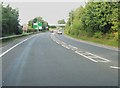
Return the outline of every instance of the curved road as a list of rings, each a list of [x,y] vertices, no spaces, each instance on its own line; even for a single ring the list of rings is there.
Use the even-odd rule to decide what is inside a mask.
[[[65,35],[54,35],[47,32],[48,33],[41,33],[36,35],[21,43],[2,56],[2,64],[3,82],[3,86],[117,86],[118,84],[118,68],[110,67],[111,66],[117,66],[118,60],[118,53],[116,50],[112,50],[96,46],[86,43],[74,40],[64,36]],[[98,56],[101,58],[109,60],[108,62],[99,62],[99,58],[97,58],[98,63],[93,61],[89,58],[88,58],[82,54],[78,53],[75,53],[76,50],[71,50],[70,47],[65,46],[67,47],[66,48],[59,44],[60,43],[64,43],[75,47],[79,50],[80,50],[91,53],[94,55]],[[12,47],[12,43],[11,45],[9,45],[3,49],[3,53],[11,47]],[[55,39],[60,42],[56,43],[54,39]]]

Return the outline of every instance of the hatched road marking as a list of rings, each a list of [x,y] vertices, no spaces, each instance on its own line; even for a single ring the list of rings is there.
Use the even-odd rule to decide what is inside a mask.
[[[83,51],[85,50],[80,50],[76,47],[72,45],[66,43],[58,39],[54,36],[54,34],[51,35],[52,40],[56,42],[58,44],[68,49],[70,49],[74,51],[76,53],[94,62],[99,62],[106,63],[111,62],[111,61],[107,59],[96,55],[89,52]]]
[[[77,51],[74,52],[84,57],[89,59],[90,60],[94,62],[99,62],[89,57],[82,54]]]
[[[110,68],[115,69],[120,69],[120,67],[114,66],[110,66]]]

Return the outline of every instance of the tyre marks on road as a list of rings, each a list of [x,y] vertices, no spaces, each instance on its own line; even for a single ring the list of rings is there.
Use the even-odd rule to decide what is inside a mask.
[[[58,44],[66,48],[67,49],[74,51],[75,53],[88,59],[94,62],[101,62],[106,63],[111,62],[111,61],[107,59],[96,55],[91,53],[84,50],[79,49],[76,47],[72,45],[66,43],[58,39],[54,36],[54,32],[51,36],[52,40],[56,42]]]

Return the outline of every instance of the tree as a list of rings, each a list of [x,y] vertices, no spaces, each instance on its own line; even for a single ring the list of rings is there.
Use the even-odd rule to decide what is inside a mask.
[[[5,6],[2,4],[1,3],[2,7],[2,36],[4,36],[14,34],[18,34],[21,32],[17,32],[20,30],[18,26],[20,26],[19,23],[18,16],[19,18],[19,13],[18,9],[14,9],[11,7],[10,6],[10,5]]]
[[[58,24],[65,24],[65,20],[63,18],[62,20],[58,20]]]
[[[0,3],[0,37],[2,37],[2,3]]]
[[[107,35],[112,36],[113,36],[112,38],[117,35],[113,35],[115,34],[118,34],[119,24],[120,26],[119,19],[119,15],[118,17],[119,13],[118,9],[119,3],[117,2],[95,2],[93,1],[95,0],[92,0],[93,2],[88,2],[84,7],[80,7],[75,10],[70,12],[69,14],[69,18],[66,24],[66,29],[67,33],[77,36],[85,35],[86,36],[92,37],[99,35],[99,36],[103,36],[103,37]]]

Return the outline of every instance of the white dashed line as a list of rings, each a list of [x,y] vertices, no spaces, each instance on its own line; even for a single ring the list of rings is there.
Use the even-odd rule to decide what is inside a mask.
[[[65,48],[70,49],[67,45]]]
[[[65,42],[58,40],[60,39],[55,38],[55,36],[53,34],[51,38],[54,40],[56,41],[55,42],[68,49],[70,49],[74,51],[76,52],[74,53],[76,53],[94,62],[102,62],[107,63],[112,61],[109,60],[104,58],[93,54],[85,51],[83,49],[82,51],[78,50],[78,48],[72,45],[68,44],[65,43]],[[54,36],[54,39],[53,38]]]
[[[67,45],[73,50],[77,50],[78,48],[71,45]]]
[[[58,44],[60,43],[56,41],[57,45]]]
[[[63,45],[61,46],[65,47],[67,46]]]
[[[66,44],[65,42],[58,40],[60,39],[55,38],[54,34],[52,35],[51,36],[52,40],[56,42],[58,44],[59,44],[64,47],[68,49],[71,49],[72,50],[76,53],[92,61],[93,62],[98,63],[96,62],[101,62],[106,63],[111,62],[111,61],[107,59],[96,55],[89,52],[83,51],[85,50],[80,50],[76,47],[69,44]],[[119,71],[120,67],[114,66],[110,66],[111,69],[118,69]]]
[[[65,42],[61,42],[63,44],[67,44]]]

